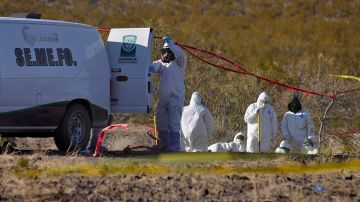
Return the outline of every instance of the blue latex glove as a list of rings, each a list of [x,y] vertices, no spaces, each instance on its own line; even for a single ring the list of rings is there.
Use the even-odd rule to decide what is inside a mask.
[[[155,73],[155,65],[150,65],[149,68],[149,73]]]
[[[164,40],[166,43],[171,44],[173,43],[171,39],[167,36],[166,35],[161,39]]]

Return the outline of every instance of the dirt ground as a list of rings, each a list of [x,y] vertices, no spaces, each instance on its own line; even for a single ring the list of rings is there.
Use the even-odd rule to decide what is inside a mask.
[[[155,159],[160,155],[143,152],[133,152],[125,155],[121,150],[127,146],[150,145],[154,143],[145,134],[146,128],[138,128],[134,130],[110,133],[104,144],[112,151],[108,156],[98,158],[80,156],[76,154],[67,154],[56,151],[52,139],[22,139],[17,141],[19,146],[13,154],[4,154],[0,156],[0,201],[360,201],[360,172],[359,167],[351,169],[344,168],[327,172],[281,173],[276,172],[272,173],[251,172],[251,169],[268,168],[285,165],[319,165],[323,163],[340,162],[346,162],[352,160],[358,160],[359,156],[325,157],[300,157],[252,158],[221,160],[204,159],[204,161],[163,162]],[[116,161],[116,165],[141,167],[148,168],[143,172],[110,172],[100,175],[85,174],[81,172],[43,173],[29,176],[21,175],[29,171],[53,170],[80,165],[87,165],[94,166],[109,163]],[[205,172],[190,171],[194,168],[218,168],[216,167],[249,169],[248,172]],[[152,165],[158,168],[164,167],[168,169],[181,169],[174,172],[147,172]],[[149,164],[142,160],[133,160],[140,158],[150,158]]]

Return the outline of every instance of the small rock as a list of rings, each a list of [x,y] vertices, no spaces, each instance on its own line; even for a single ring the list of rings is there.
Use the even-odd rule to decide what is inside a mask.
[[[239,180],[240,178],[240,180],[249,181],[251,179],[249,177],[245,176],[240,176]]]
[[[208,195],[209,194],[209,190],[207,189],[205,189],[204,192],[204,196]]]
[[[349,196],[352,197],[356,197],[357,195],[357,193],[353,192],[351,192]],[[1,199],[1,198],[0,197],[0,199]]]
[[[353,175],[349,175],[351,176],[347,176],[346,175],[345,180],[350,180],[350,182],[353,178]]]

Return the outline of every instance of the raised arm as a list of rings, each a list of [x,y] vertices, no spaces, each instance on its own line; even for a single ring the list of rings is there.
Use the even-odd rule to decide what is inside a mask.
[[[169,37],[165,36],[164,35],[163,40],[168,44],[170,48],[174,54],[175,60],[177,61],[178,65],[184,68],[185,70],[187,61],[187,56],[183,49],[174,43]]]

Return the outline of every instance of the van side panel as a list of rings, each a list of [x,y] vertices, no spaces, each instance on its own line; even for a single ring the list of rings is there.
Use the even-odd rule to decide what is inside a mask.
[[[16,21],[7,20],[3,21],[0,18],[0,25],[2,29],[0,33],[0,67],[0,132],[12,127],[25,128],[39,127],[48,128],[56,128],[61,122],[69,103],[75,100],[84,100],[91,104],[89,112],[93,118],[93,125],[100,126],[105,126],[108,118],[110,103],[109,99],[110,89],[110,70],[106,50],[97,29],[89,26],[68,26],[57,24],[42,23],[38,20],[34,21],[30,20]]]
[[[101,128],[107,126],[109,118],[109,112],[103,108],[100,107],[96,105],[91,105],[91,111],[92,115],[93,127],[97,128]]]
[[[0,128],[2,132],[18,132],[30,130],[39,130],[43,129],[45,131],[54,131],[57,127],[57,126],[61,121],[62,117],[64,114],[67,106],[69,102],[61,102],[45,105],[37,106],[25,109],[2,113],[0,115]]]

